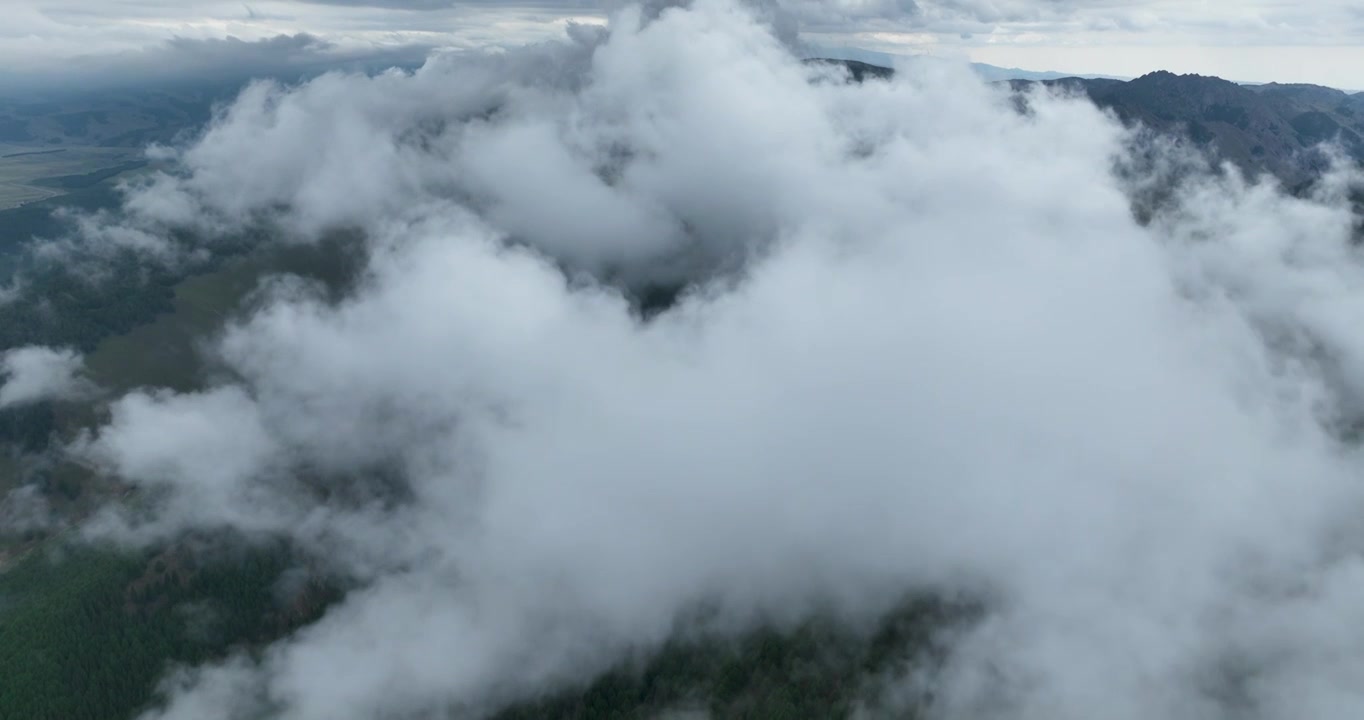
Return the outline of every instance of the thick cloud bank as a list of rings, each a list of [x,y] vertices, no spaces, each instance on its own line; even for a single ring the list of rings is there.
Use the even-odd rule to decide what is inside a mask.
[[[829,613],[850,624],[873,619],[913,592],[972,598],[984,609],[932,676],[931,716],[942,718],[1358,718],[1364,711],[1364,582],[1360,458],[1350,439],[1364,390],[1364,278],[1346,199],[1354,177],[1342,168],[1305,199],[1228,175],[1193,173],[1147,226],[1132,220],[1131,137],[1085,102],[1037,96],[1023,115],[1000,90],[937,68],[853,86],[802,65],[748,12],[724,0],[701,0],[646,22],[626,8],[604,33],[578,28],[566,42],[491,58],[433,61],[415,75],[327,76],[295,89],[255,85],[166,174],[133,194],[128,210],[149,228],[189,225],[216,232],[264,219],[302,240],[339,226],[366,231],[370,265],[356,292],[336,305],[303,283],[282,280],[216,347],[235,380],[186,395],[153,390],[128,395],[80,450],[165,500],[153,518],[102,517],[102,530],[147,539],[203,527],[293,538],[356,588],[320,620],[260,655],[175,674],[161,718],[336,718],[477,716],[533,692],[568,686],[665,640],[692,609],[711,608],[721,630]],[[626,295],[652,283],[690,284],[676,304],[645,321]]]

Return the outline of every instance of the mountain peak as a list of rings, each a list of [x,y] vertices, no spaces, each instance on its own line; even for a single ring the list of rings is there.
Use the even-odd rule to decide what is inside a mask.
[[[1131,81],[1133,83],[1180,83],[1187,84],[1191,83],[1235,85],[1237,84],[1216,76],[1207,76],[1194,73],[1179,74],[1166,70],[1158,70],[1143,75]]]

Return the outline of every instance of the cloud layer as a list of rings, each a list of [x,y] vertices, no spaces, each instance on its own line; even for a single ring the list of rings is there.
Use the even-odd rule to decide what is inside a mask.
[[[380,71],[395,67],[419,67],[433,50],[432,45],[415,43],[382,47],[345,47],[303,32],[248,41],[236,37],[192,39],[178,37],[139,48],[66,59],[0,79],[0,93],[24,95],[28,93],[119,92],[134,88],[196,87],[226,85],[235,88],[254,78],[274,78],[290,83],[328,71]]]
[[[1029,69],[1136,76],[1159,69],[1217,75],[1240,81],[1310,82],[1364,90],[1357,38],[1364,29],[1364,15],[1351,0],[1319,0],[1309,4],[1254,0],[1238,3],[1192,3],[1175,0],[1127,2],[1088,0],[755,0],[754,5],[780,9],[813,47],[856,48],[905,54],[925,53]],[[626,0],[259,0],[245,4],[231,0],[10,0],[0,38],[0,58],[10,75],[0,88],[42,87],[61,75],[63,84],[120,75],[141,68],[158,77],[178,65],[141,63],[138,58],[157,56],[185,59],[188,70],[223,57],[216,43],[233,39],[246,43],[307,34],[334,45],[330,55],[381,60],[392,53],[408,58],[416,48],[467,49],[514,46],[555,37],[569,21],[597,23]],[[187,52],[208,40],[201,54]]]
[[[1228,174],[1194,173],[1148,226],[1132,220],[1132,178],[1117,179],[1137,140],[1083,101],[1036,96],[1027,115],[963,69],[929,66],[859,86],[802,64],[751,11],[724,0],[702,0],[648,20],[627,7],[605,32],[577,26],[564,41],[496,56],[439,58],[413,74],[328,75],[293,90],[255,84],[177,164],[133,193],[126,210],[140,224],[218,232],[266,221],[304,242],[339,226],[364,230],[369,269],[353,295],[333,304],[306,283],[282,279],[266,288],[258,310],[230,328],[213,352],[237,380],[185,394],[146,389],[115,402],[110,423],[75,450],[165,499],[151,519],[106,514],[90,532],[137,541],[226,526],[254,537],[287,536],[355,588],[321,620],[261,654],[182,672],[168,681],[169,704],[147,718],[433,717],[459,710],[478,716],[527,695],[583,681],[629,655],[658,648],[692,609],[710,607],[722,632],[825,613],[851,625],[872,621],[913,592],[972,598],[985,609],[933,677],[935,718],[1354,718],[1364,709],[1359,451],[1342,440],[1364,411],[1361,270],[1347,195],[1358,179],[1342,167],[1305,199]],[[645,321],[631,295],[652,284],[687,286],[676,304]]]

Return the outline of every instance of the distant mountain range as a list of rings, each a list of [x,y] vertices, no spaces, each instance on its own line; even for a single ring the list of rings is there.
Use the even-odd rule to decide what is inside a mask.
[[[1364,94],[1305,84],[1239,84],[1214,77],[1158,71],[1130,80],[1089,77],[1010,78],[1003,80],[1019,91],[1037,83],[1068,89],[1088,97],[1098,106],[1112,111],[1127,124],[1138,123],[1157,132],[1186,138],[1220,159],[1232,162],[1251,174],[1272,173],[1292,189],[1301,185],[1321,170],[1324,158],[1316,149],[1323,142],[1335,142],[1351,157],[1364,161]],[[848,67],[855,80],[871,77],[889,77],[894,72],[891,68],[854,60],[828,58],[816,61],[836,62]]]
[[[1278,84],[1242,85],[1214,77],[1157,71],[1129,81],[1072,78],[1044,81],[1045,85],[1069,87],[1085,94],[1099,106],[1111,110],[1126,123],[1138,123],[1157,131],[1181,135],[1252,173],[1270,172],[1292,187],[1310,178],[1321,167],[1322,157],[1311,151],[1323,142],[1335,142],[1349,155],[1364,161],[1364,93],[1351,94],[1331,88],[1302,84]],[[1026,86],[1031,81],[1012,81],[1015,87]]]
[[[815,46],[808,49],[808,57],[815,59],[829,59],[843,61],[852,61],[886,68],[891,68],[904,61],[949,63],[953,61],[928,55],[911,56],[877,52],[853,48],[832,48]],[[969,63],[970,67],[982,78],[988,81],[1031,80],[1040,81],[1079,77],[1089,79],[1107,79],[1126,80],[1130,78],[1098,74],[1081,74],[1050,71],[1031,71],[1018,68],[1008,68],[982,63]]]
[[[1214,77],[1155,72],[1130,80],[1030,72],[977,64],[972,67],[985,79],[1023,89],[1036,82],[1082,94],[1128,123],[1139,123],[1155,131],[1180,136],[1252,173],[1271,172],[1292,189],[1313,178],[1322,166],[1323,156],[1313,150],[1322,142],[1336,141],[1351,156],[1364,160],[1364,93],[1352,94],[1327,87],[1299,84],[1239,84]],[[42,98],[0,98],[0,154],[16,154],[67,147],[114,147],[135,150],[153,142],[169,142],[209,121],[213,104],[230,100],[238,86],[223,84],[199,87],[92,92]],[[894,63],[945,61],[932,58],[907,58],[866,51],[843,50],[821,60],[846,65],[859,82],[866,76],[890,76]]]

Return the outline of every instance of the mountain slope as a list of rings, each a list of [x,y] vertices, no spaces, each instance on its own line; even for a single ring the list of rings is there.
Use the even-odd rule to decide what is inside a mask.
[[[1126,123],[1138,122],[1156,131],[1182,135],[1251,173],[1269,172],[1291,186],[1298,184],[1320,167],[1321,157],[1312,150],[1322,142],[1337,142],[1350,154],[1364,159],[1364,110],[1357,114],[1345,92],[1312,85],[1246,87],[1213,76],[1181,75],[1159,71],[1125,82],[1072,78],[1047,84],[1063,83],[1080,89],[1098,105],[1111,110]]]

